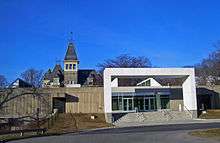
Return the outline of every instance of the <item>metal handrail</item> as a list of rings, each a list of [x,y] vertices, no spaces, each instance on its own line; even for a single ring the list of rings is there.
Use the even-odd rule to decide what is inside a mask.
[[[169,116],[171,120],[172,118],[173,120],[173,116],[166,110],[162,110],[160,111],[164,112],[164,114]]]
[[[190,114],[191,118],[193,118],[193,114],[184,104],[184,107],[189,114]]]
[[[147,119],[146,118],[143,112],[137,112],[136,118],[137,117],[138,118],[142,116],[144,119],[143,121]]]

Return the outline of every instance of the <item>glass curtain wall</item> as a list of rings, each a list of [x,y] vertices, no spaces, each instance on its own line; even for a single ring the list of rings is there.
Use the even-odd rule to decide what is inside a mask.
[[[143,112],[146,111],[153,111],[158,109],[157,104],[156,95],[142,95],[138,94],[138,95],[134,93],[113,93],[112,96],[112,110],[115,111],[133,111],[135,110]],[[169,109],[170,107],[170,102],[169,95],[160,95],[160,103],[161,109]]]

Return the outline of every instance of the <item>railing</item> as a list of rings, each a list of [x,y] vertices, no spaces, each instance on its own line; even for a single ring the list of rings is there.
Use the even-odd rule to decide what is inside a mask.
[[[191,118],[193,118],[193,114],[184,104],[184,107],[188,113],[189,113]]]
[[[48,116],[41,117],[41,119],[38,115],[37,117],[31,116],[17,117],[15,121],[8,121],[5,123],[5,127],[0,130],[0,136],[2,136],[3,137],[2,140],[0,138],[0,143],[3,142],[5,142],[4,138],[6,136],[24,136],[25,134],[28,135],[41,135],[46,133],[47,129],[51,127],[54,123],[58,117],[58,111],[56,108],[53,113]],[[7,117],[1,118],[5,120],[12,118]],[[23,122],[29,123],[24,125],[25,124]],[[20,123],[21,120],[21,125]],[[1,127],[3,127],[2,125]]]
[[[144,122],[142,121],[146,120],[146,118],[143,113],[144,112],[137,112],[137,115],[136,116],[138,120]]]
[[[165,109],[161,109],[162,113],[166,116],[167,115],[171,118],[169,119],[173,119],[173,117],[168,110]]]
[[[26,134],[27,132],[29,137],[31,132],[33,136],[33,133],[37,133],[34,135],[38,135],[37,136],[45,134],[47,130],[46,128],[40,128],[38,129],[25,129],[21,130],[7,131],[2,131],[1,130],[0,135],[2,138],[0,139],[0,143],[4,143],[10,140],[11,139],[7,139],[6,140],[7,136],[15,136],[17,133],[20,137],[24,136],[25,132]],[[6,138],[4,138],[5,136]]]
[[[21,130],[7,131],[2,131],[1,130],[0,135],[15,134],[20,134],[21,137],[22,135],[23,137],[24,133],[35,132],[38,134],[43,134],[48,130],[45,128],[41,128],[37,129],[27,129]]]

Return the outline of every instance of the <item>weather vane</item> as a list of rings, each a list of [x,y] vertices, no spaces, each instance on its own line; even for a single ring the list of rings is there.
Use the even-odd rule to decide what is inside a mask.
[[[55,64],[61,64],[61,60],[57,58],[56,58],[55,62],[57,63]]]
[[[70,35],[69,42],[73,42],[73,32],[70,32]]]

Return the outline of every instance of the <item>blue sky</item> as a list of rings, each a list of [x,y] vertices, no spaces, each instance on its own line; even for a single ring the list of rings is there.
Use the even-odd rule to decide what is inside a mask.
[[[28,68],[33,68],[46,70],[54,66],[57,59],[62,60],[65,55],[69,32],[72,31],[74,35],[74,39],[80,61],[80,68],[96,68],[96,65],[106,59],[115,57],[121,54],[129,54],[133,56],[145,56],[149,58],[154,66],[165,67],[177,67],[187,65],[192,65],[201,61],[201,59],[207,57],[208,53],[217,50],[211,45],[220,39],[220,17],[219,0],[128,0],[53,0],[49,1],[43,0],[0,0],[0,73],[6,76],[10,81],[19,76],[21,72]]]

